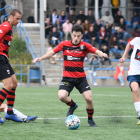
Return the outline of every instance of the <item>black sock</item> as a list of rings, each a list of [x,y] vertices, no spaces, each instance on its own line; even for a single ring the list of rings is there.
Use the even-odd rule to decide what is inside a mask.
[[[93,112],[94,114],[94,109],[86,109],[88,114],[88,120],[92,120]]]
[[[71,102],[67,103],[65,103],[69,106],[74,107],[76,104],[72,99]]]

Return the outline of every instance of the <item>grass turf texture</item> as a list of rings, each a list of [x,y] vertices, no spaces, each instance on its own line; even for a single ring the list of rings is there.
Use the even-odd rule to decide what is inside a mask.
[[[87,122],[87,118],[80,118],[81,123],[80,127],[76,130],[69,130],[65,125],[65,117],[68,110],[68,106],[63,103],[59,101],[57,94],[58,90],[58,87],[48,87],[20,88],[22,87],[18,88],[17,87],[16,96],[15,108],[27,115],[32,115],[30,116],[36,115],[40,118],[60,118],[58,119],[47,119],[47,123],[48,124],[44,123],[44,119],[38,119],[34,122],[26,123],[18,123],[10,121],[6,121],[2,126],[0,123],[0,137],[4,140],[48,140],[60,140],[64,139],[69,140],[101,140],[134,140],[132,139],[139,140],[140,138],[140,126],[137,126],[136,124],[138,120],[136,119],[137,115],[134,108],[132,100],[132,94],[129,88],[92,88],[92,92],[94,104],[95,113],[94,114],[94,120],[98,127],[94,128],[88,126],[90,125]],[[76,115],[80,117],[87,117],[86,108],[86,102],[76,89],[74,89],[70,96],[74,101],[78,103],[78,107],[74,113]],[[4,113],[1,113],[1,116],[4,117]],[[127,116],[125,117],[117,117],[119,116]]]

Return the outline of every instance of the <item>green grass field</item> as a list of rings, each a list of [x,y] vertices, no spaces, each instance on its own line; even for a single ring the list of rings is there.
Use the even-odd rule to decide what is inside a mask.
[[[37,115],[38,119],[34,122],[26,123],[18,123],[10,121],[6,121],[2,126],[0,123],[0,140],[140,140],[140,126],[137,126],[136,124],[138,120],[135,118],[137,117],[132,100],[132,94],[129,88],[103,88],[99,87],[95,88],[92,88],[93,97],[95,113],[94,114],[94,120],[98,127],[94,128],[90,127],[87,122],[86,103],[82,95],[80,95],[78,91],[74,89],[70,96],[79,105],[74,114],[83,118],[80,118],[81,123],[80,127],[76,130],[70,130],[65,126],[65,122],[66,114],[68,110],[68,106],[63,103],[59,101],[57,94],[58,90],[58,87],[37,87],[27,88],[29,87],[23,88],[17,88],[16,97],[15,108],[27,115]],[[44,118],[51,118],[46,120],[48,124],[44,123]],[[5,113],[1,113],[1,115],[3,118]]]

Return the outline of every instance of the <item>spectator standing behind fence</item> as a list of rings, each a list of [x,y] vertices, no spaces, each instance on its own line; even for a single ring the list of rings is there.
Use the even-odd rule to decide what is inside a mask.
[[[50,31],[52,31],[52,25],[50,21],[50,18],[46,18],[45,27],[45,38],[47,38],[47,36],[48,36]]]
[[[49,16],[45,10],[44,13],[44,20],[46,21],[47,18],[49,18]]]
[[[77,0],[65,0],[66,10],[68,16],[70,11],[71,10],[75,11],[76,10],[76,6],[78,6],[78,4]]]
[[[91,26],[92,25],[88,23],[90,22],[86,19],[84,23],[83,24],[84,31],[83,38],[85,40],[87,36],[87,32],[88,34],[89,29]]]
[[[104,44],[101,50],[102,52],[107,54],[109,56],[109,51],[108,46]],[[102,58],[102,65],[104,65],[104,62],[107,61],[108,61],[110,66],[111,66],[111,61],[109,57],[108,58]]]
[[[140,22],[140,18],[137,14],[137,12],[135,12],[134,11],[133,16],[131,20],[131,23],[134,29],[135,29],[135,27],[139,26]]]
[[[66,22],[67,17],[64,10],[62,12],[61,10],[61,15],[59,17],[61,25],[62,24]]]
[[[100,23],[100,19],[98,19],[96,25],[95,23],[94,28],[97,34],[99,34],[100,30],[102,26],[101,21]]]
[[[59,40],[62,41],[63,37],[62,24],[60,23],[60,19],[58,17],[56,24],[52,27],[56,27],[57,31],[59,34]]]
[[[57,28],[55,27],[54,26],[51,32],[49,32],[49,36],[48,40],[49,38],[49,42],[50,46],[52,44],[55,46],[59,44],[60,42],[59,37],[59,33],[57,32]]]
[[[99,85],[96,83],[96,81],[97,69],[99,66],[100,62],[98,58],[99,57],[97,57],[93,54],[92,54],[89,60],[89,72],[91,79],[91,84],[92,84],[95,86]],[[92,77],[93,79],[93,84],[92,82]]]
[[[115,72],[114,77],[115,79],[120,81],[122,87],[123,85],[124,87],[124,66],[123,68],[122,63],[119,63],[116,68],[116,74]]]
[[[69,13],[68,18],[71,24],[72,22],[73,26],[75,24],[77,19],[75,13],[74,15],[74,11],[72,10],[70,10],[70,15]]]
[[[88,12],[87,19],[92,26],[93,26],[95,22],[95,18],[93,14],[92,10],[89,10]]]
[[[77,20],[80,19],[82,23],[84,23],[86,18],[87,18],[83,13],[83,12],[84,11],[80,10],[78,15],[77,16]]]
[[[65,34],[65,40],[68,40],[68,36],[70,36],[72,29],[73,26],[72,23],[69,22],[69,19],[67,19],[65,23],[62,25],[64,34]]]
[[[140,15],[139,16],[140,12],[140,0],[131,0],[133,4],[134,5],[132,6],[137,8],[133,8],[133,13],[136,12],[139,17]]]
[[[113,16],[109,15],[109,11],[106,11],[106,15],[104,17],[103,15],[101,19],[100,19],[102,23],[103,21],[104,26],[105,25],[107,21],[108,22],[110,27],[114,22],[114,20]]]
[[[120,0],[111,0],[112,10],[112,14],[115,19],[115,17],[119,9],[120,5]]]
[[[117,15],[115,17],[114,21],[117,26],[120,22],[121,17],[122,18],[126,19],[121,15],[121,13],[120,9],[117,13]]]
[[[98,0],[98,4],[99,8],[98,7],[99,13],[99,18],[103,17],[102,16],[102,10],[103,0]],[[95,7],[95,0],[91,0],[91,6]]]
[[[94,28],[95,27],[91,26],[87,34],[87,38],[89,41],[90,42],[86,41],[89,43],[93,46],[95,46],[95,43],[97,34],[94,30]]]
[[[57,12],[57,10],[55,9],[53,9],[53,12],[50,16],[50,22],[53,24],[51,25],[55,25],[58,17]]]
[[[106,22],[105,26],[105,30],[109,38],[111,37],[112,28],[108,22]]]
[[[135,27],[134,31],[132,32],[132,36],[136,37],[140,37],[140,32],[138,27]]]
[[[108,45],[108,36],[105,30],[105,27],[102,26],[101,28],[98,36],[99,36],[99,50],[101,50],[101,46],[102,44],[106,44],[107,47]]]

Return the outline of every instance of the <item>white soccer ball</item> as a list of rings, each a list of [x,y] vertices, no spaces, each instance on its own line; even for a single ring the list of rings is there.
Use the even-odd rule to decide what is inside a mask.
[[[78,116],[74,115],[70,115],[66,118],[65,122],[66,126],[70,129],[77,129],[80,125],[80,120]]]

